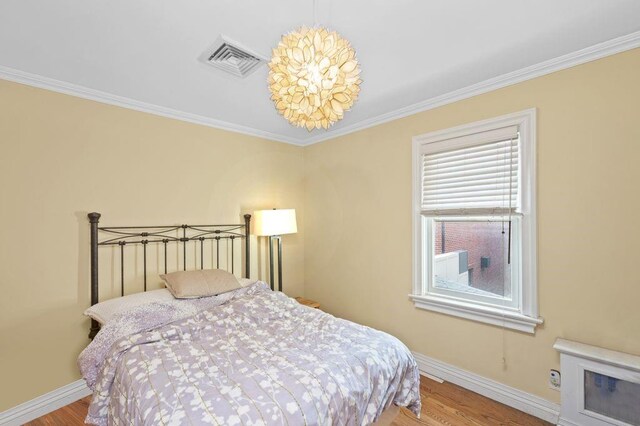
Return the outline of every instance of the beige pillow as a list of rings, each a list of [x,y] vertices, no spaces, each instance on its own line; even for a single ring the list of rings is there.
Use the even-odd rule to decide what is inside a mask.
[[[167,287],[174,297],[179,299],[188,298],[196,298],[216,295],[241,288],[241,285],[234,275],[224,270],[218,269],[212,269],[210,270],[180,271],[159,276],[165,281]]]

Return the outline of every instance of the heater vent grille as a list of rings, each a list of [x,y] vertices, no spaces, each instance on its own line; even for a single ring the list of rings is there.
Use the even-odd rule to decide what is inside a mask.
[[[253,72],[267,60],[262,56],[242,46],[238,43],[230,40],[226,37],[220,36],[215,44],[210,47],[199,59],[209,65],[240,78],[244,78]]]

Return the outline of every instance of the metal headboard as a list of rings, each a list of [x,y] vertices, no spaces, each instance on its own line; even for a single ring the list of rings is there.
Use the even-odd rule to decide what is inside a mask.
[[[164,248],[164,273],[168,273],[167,246],[172,243],[179,245],[182,243],[183,255],[182,269],[187,271],[187,243],[192,242],[200,247],[200,269],[204,269],[204,241],[215,241],[216,247],[216,268],[220,268],[220,240],[227,240],[231,245],[231,272],[234,273],[234,241],[245,239],[245,266],[244,277],[249,278],[250,274],[250,223],[251,215],[244,214],[244,224],[196,225],[129,226],[107,227],[98,227],[101,213],[94,212],[87,214],[90,224],[91,260],[91,306],[99,303],[98,279],[98,250],[100,246],[118,246],[120,250],[120,294],[124,297],[124,264],[125,246],[136,245],[141,245],[143,249],[143,279],[144,291],[147,291],[147,244],[162,244]],[[89,338],[93,338],[98,333],[100,326],[98,322],[92,319]],[[99,233],[109,234],[109,238],[99,241]]]

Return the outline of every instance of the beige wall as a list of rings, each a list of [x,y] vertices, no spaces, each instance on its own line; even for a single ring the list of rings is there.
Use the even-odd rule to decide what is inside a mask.
[[[640,213],[640,49],[620,54],[305,148],[305,296],[318,300],[328,312],[385,330],[401,338],[412,350],[557,402],[560,394],[546,387],[549,368],[558,368],[559,358],[551,346],[558,336],[640,355]],[[414,308],[407,296],[411,291],[412,254],[411,201],[411,138],[416,135],[534,107],[538,110],[538,198],[539,308],[545,323],[534,336]],[[506,366],[501,362],[504,347]]]
[[[640,65],[640,50],[634,50],[302,149],[287,145],[194,125],[0,81],[0,271],[0,412],[79,378],[74,359],[87,342],[88,322],[80,314],[89,305],[87,211],[101,211],[104,224],[209,222],[240,220],[240,214],[261,208],[292,207],[298,209],[300,234],[286,237],[285,282],[289,295],[304,294],[321,302],[326,311],[394,333],[413,350],[557,402],[559,395],[546,387],[548,369],[558,367],[558,357],[551,347],[556,337],[564,337],[640,355],[640,276],[637,270],[640,235],[638,183],[640,179],[640,84],[636,75]],[[407,295],[411,290],[411,138],[415,135],[533,107],[538,108],[538,234],[540,311],[546,322],[533,336],[414,308]],[[254,257],[254,273],[264,278],[264,244]]]
[[[240,222],[242,213],[262,208],[289,207],[298,209],[299,229],[304,229],[303,192],[303,153],[302,148],[159,117],[7,82],[0,81],[0,335],[0,412],[80,378],[75,362],[78,354],[87,343],[88,322],[81,314],[89,305],[88,210],[103,213],[102,225]],[[286,236],[284,279],[287,291],[292,295],[303,294],[303,234]],[[254,275],[265,273],[264,262],[256,269],[254,261]],[[259,251],[260,261],[265,259],[264,251]]]

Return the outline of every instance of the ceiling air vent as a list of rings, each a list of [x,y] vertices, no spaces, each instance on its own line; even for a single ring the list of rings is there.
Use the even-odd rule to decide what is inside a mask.
[[[206,51],[200,56],[200,60],[205,63],[240,78],[246,77],[267,61],[264,57],[246,48],[240,44],[221,35],[216,42]]]

